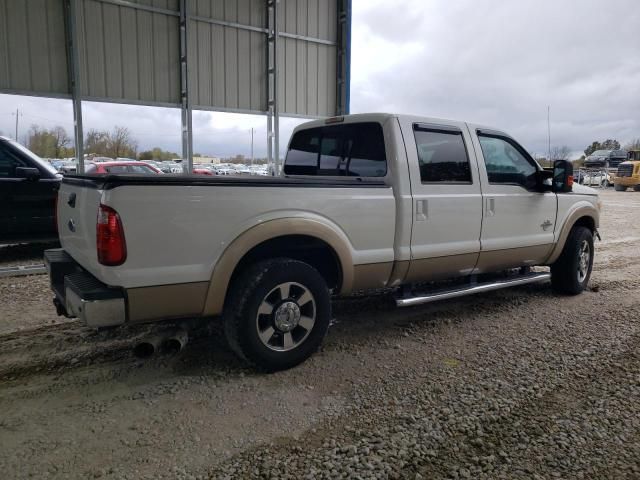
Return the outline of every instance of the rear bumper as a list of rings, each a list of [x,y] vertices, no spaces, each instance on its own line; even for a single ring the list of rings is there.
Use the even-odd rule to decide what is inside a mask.
[[[45,250],[44,260],[50,279],[50,284],[55,296],[54,301],[58,315],[64,315],[70,318],[76,317],[89,326],[96,327],[116,326],[125,323],[126,317],[126,304],[123,289],[110,287],[104,284],[87,272],[69,255],[62,249]]]

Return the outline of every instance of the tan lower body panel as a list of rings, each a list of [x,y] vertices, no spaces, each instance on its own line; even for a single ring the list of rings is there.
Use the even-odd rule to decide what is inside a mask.
[[[531,266],[544,264],[554,244],[547,244],[534,246],[509,249],[504,249],[492,251],[482,251],[479,257],[477,266],[474,273],[488,273],[521,266]]]
[[[470,253],[458,255],[419,259],[415,259],[411,260],[407,274],[403,283],[408,283],[440,280],[453,277],[470,275],[478,259],[478,253]]]
[[[128,305],[128,321],[133,323],[168,318],[173,318],[193,316],[201,316],[209,285],[209,281],[189,283],[127,289]]]
[[[356,265],[354,266],[354,270],[352,291],[371,289],[383,288],[387,286],[393,267],[393,262],[385,262],[383,263],[379,263]]]

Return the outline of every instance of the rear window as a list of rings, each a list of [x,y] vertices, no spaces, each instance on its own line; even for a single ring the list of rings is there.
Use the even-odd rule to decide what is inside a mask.
[[[387,165],[382,128],[380,124],[372,122],[319,127],[300,131],[293,135],[285,160],[284,173],[288,175],[356,176],[361,177],[382,177],[386,175]]]

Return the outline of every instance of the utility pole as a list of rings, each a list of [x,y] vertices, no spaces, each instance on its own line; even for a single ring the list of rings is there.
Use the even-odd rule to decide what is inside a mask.
[[[254,161],[254,128],[251,128],[251,167],[253,167]]]
[[[551,155],[551,149],[550,130],[550,107],[548,104],[548,119],[547,117],[548,123],[548,161],[551,162],[552,162]]]
[[[15,115],[16,119],[15,128],[15,141],[19,143],[18,139],[19,123],[19,117],[23,115],[19,112],[19,109],[16,109],[16,112],[13,114],[11,115]]]

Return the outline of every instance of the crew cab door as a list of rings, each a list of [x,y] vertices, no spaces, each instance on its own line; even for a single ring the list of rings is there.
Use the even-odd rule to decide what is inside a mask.
[[[406,119],[400,121],[407,152],[413,205],[411,243],[411,260],[405,281],[410,282],[432,280],[469,274],[474,269],[479,255],[482,212],[482,201],[477,164],[468,132],[464,123],[452,123],[444,125],[416,122]]]
[[[507,135],[489,130],[475,129],[474,143],[479,159],[484,205],[481,241],[481,251],[476,273],[486,272],[521,266],[540,264],[545,260],[553,246],[557,207],[557,198],[554,192],[540,192],[536,180],[536,173],[540,168],[523,147]]]
[[[55,178],[47,178],[42,170],[28,159],[22,156],[5,142],[0,142],[0,195],[2,202],[0,209],[0,235],[1,239],[47,238],[56,236],[55,215],[55,204],[57,188],[59,181]],[[17,167],[36,168],[41,172],[41,177],[36,180],[23,178],[16,173]]]

